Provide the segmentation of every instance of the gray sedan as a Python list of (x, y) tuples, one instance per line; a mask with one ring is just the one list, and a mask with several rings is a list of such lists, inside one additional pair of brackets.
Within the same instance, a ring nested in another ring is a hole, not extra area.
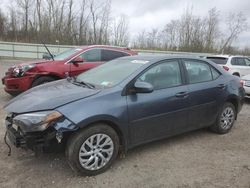
[(75, 77), (38, 86), (27, 91), (9, 102), (5, 107), (8, 114), (6, 118), (6, 137), (17, 147), (25, 147), (36, 151), (47, 151), (51, 148), (55, 150), (61, 148), (65, 151), (68, 162), (75, 171), (88, 175), (95, 175), (105, 171), (115, 160), (119, 152), (124, 152), (138, 145), (150, 142), (197, 129), (208, 127), (213, 131), (220, 134), (229, 133), (242, 107), (244, 96), (244, 90), (239, 78), (231, 75), (209, 60), (179, 56), (132, 56), (117, 59), (97, 67)]

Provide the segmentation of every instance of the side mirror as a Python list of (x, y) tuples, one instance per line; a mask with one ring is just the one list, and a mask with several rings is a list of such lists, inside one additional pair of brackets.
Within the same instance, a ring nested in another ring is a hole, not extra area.
[(80, 63), (84, 62), (84, 59), (78, 56), (79, 57), (74, 58), (71, 62), (74, 64)]
[(142, 82), (138, 81), (139, 82), (135, 82), (134, 86), (133, 90), (134, 88), (134, 93), (149, 93), (153, 92), (153, 87), (150, 83), (146, 82)]

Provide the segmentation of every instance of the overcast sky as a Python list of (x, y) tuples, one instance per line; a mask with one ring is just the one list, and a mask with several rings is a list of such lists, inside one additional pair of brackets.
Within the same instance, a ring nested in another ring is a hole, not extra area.
[[(214, 0), (112, 0), (112, 11), (114, 15), (124, 14), (129, 17), (129, 24), (131, 35), (133, 36), (140, 31), (144, 30), (149, 30), (153, 28), (157, 28), (162, 29), (166, 23), (168, 23), (170, 20), (180, 18), (181, 15), (187, 7), (193, 8), (193, 14), (196, 15), (205, 16), (211, 8), (216, 7), (220, 11), (220, 15), (222, 19), (221, 22), (225, 22), (224, 18), (231, 12), (236, 13), (241, 11), (245, 14), (248, 19), (249, 26), (250, 24), (250, 0)], [(246, 45), (250, 46), (250, 31), (241, 34), (240, 38), (236, 42), (236, 44), (242, 46), (242, 47)]]
[[(149, 31), (153, 28), (157, 28), (162, 29), (166, 23), (168, 23), (171, 19), (175, 19), (180, 18), (181, 15), (187, 7), (193, 7), (193, 14), (203, 16), (207, 15), (208, 10), (215, 7), (220, 11), (221, 20), (221, 26), (225, 22), (225, 18), (230, 12), (237, 13), (241, 11), (245, 14), (248, 19), (249, 26), (250, 24), (250, 0), (199, 0), (112, 0), (112, 14), (114, 17), (124, 13), (129, 19), (129, 28), (131, 37), (133, 37), (139, 32), (143, 30)], [(234, 43), (243, 47), (247, 45), (250, 46), (250, 31), (241, 34), (240, 38)], [(7, 6), (12, 0), (0, 0), (0, 7), (3, 8)]]

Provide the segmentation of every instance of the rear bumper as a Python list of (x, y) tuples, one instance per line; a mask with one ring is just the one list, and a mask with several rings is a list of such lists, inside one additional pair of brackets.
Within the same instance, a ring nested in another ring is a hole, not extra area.
[(18, 94), (27, 90), (30, 88), (35, 77), (34, 75), (28, 75), (30, 76), (16, 77), (17, 78), (11, 77), (6, 77), (2, 78), (2, 84), (6, 85), (5, 86), (4, 89), (7, 93), (14, 94)]

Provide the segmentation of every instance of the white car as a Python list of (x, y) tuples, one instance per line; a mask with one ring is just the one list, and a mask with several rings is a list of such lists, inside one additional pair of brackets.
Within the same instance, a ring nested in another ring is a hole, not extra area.
[(224, 69), (233, 75), (234, 75), (241, 77), (250, 74), (250, 59), (247, 57), (243, 56), (239, 56), (221, 55), (215, 55), (213, 56), (207, 56), (206, 59), (208, 59), (223, 67)]
[(246, 98), (250, 98), (250, 74), (245, 76), (244, 76), (241, 78), (243, 82), (243, 84), (245, 91), (246, 95), (245, 96)]

